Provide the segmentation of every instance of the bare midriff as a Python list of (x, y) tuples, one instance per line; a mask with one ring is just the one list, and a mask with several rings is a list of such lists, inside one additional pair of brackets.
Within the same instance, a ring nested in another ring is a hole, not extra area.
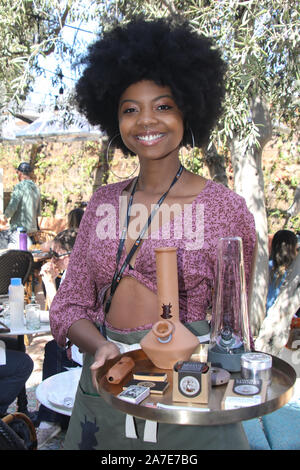
[(108, 323), (113, 327), (119, 329), (133, 329), (142, 326), (154, 323), (158, 321), (157, 300), (156, 294), (135, 279), (128, 276), (124, 276), (119, 285), (113, 297), (109, 313), (108, 312), (107, 319)]
[[(157, 298), (156, 294), (133, 277), (128, 276), (124, 276), (121, 281), (113, 297), (107, 320), (112, 327), (119, 329), (132, 329), (146, 325), (152, 324), (159, 320), (158, 313)], [(207, 180), (201, 177), (184, 172), (182, 179), (188, 178), (189, 183), (183, 190), (180, 186), (181, 179), (178, 184), (173, 187), (164, 204), (171, 206), (177, 204), (179, 214), (183, 209), (185, 204), (191, 204), (204, 188), (206, 184)], [(159, 195), (150, 198), (138, 190), (135, 196), (134, 203), (141, 204), (147, 209), (147, 216), (143, 223), (146, 223), (147, 218), (151, 211), (151, 205), (157, 201)], [(127, 237), (125, 244), (126, 253), (128, 254), (135, 240)], [(135, 261), (141, 247), (141, 245), (134, 255), (130, 262), (131, 267), (135, 265)], [(126, 196), (128, 201), (129, 192), (123, 190), (123, 196)], [(176, 189), (180, 189), (180, 195), (176, 194)], [(148, 237), (151, 233), (151, 225), (148, 231)], [(129, 223), (128, 233), (131, 233)], [(175, 212), (173, 216), (179, 215)], [(105, 298), (108, 297), (108, 291)]]

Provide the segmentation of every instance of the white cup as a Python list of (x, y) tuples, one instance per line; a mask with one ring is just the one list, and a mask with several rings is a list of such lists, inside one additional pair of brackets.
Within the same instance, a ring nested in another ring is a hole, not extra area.
[(40, 327), (41, 322), (40, 319), (40, 306), (39, 304), (35, 304), (31, 303), (33, 304), (27, 304), (25, 307), (26, 327), (29, 330), (38, 330)]

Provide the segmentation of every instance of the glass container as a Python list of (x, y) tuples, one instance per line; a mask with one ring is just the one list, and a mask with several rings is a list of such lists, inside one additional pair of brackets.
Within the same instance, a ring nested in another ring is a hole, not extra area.
[(227, 238), (221, 238), (218, 243), (217, 252), (216, 280), (214, 289), (213, 304), (211, 337), (210, 341), (208, 359), (214, 366), (220, 367), (233, 372), (241, 370), (241, 355), (246, 352), (250, 351), (250, 342), (246, 287), (244, 267), (242, 239), (239, 237), (231, 237)]

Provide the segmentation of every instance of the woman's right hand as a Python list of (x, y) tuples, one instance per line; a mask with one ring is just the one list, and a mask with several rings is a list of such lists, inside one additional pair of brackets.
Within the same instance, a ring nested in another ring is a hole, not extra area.
[(120, 355), (120, 349), (115, 344), (110, 341), (106, 341), (97, 349), (94, 355), (94, 361), (90, 368), (92, 376), (92, 381), (94, 386), (98, 391), (97, 373), (99, 368), (103, 366), (107, 360), (112, 359)]

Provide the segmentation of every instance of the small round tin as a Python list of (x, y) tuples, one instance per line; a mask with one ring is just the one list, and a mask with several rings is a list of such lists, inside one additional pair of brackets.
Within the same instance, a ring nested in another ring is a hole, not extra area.
[(241, 356), (241, 372), (242, 378), (258, 380), (259, 379), (268, 381), (267, 382), (270, 386), (272, 379), (272, 358), (269, 354), (261, 353), (251, 353), (246, 353)]

